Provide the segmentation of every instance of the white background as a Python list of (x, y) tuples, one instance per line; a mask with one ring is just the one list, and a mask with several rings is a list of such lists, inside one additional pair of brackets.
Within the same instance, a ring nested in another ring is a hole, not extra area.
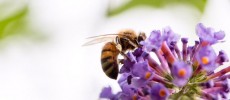
[[(191, 38), (190, 40), (197, 38), (195, 34), (195, 27), (198, 22), (202, 22), (206, 26), (210, 26), (218, 30), (222, 30), (226, 32), (226, 42), (215, 46), (217, 50), (224, 49), (229, 55), (230, 53), (230, 4), (230, 0), (212, 0), (208, 1), (204, 14), (202, 14), (197, 10), (191, 6), (182, 4), (176, 5), (170, 5), (157, 9), (146, 7), (139, 7), (125, 12), (117, 16), (109, 18), (106, 17), (106, 10), (108, 6), (109, 0), (31, 0), (29, 3), (30, 12), (29, 17), (31, 21), (32, 25), (36, 26), (37, 30), (42, 30), (47, 37), (47, 40), (41, 43), (32, 42), (29, 40), (18, 38), (10, 38), (6, 43), (1, 43), (0, 58), (0, 99), (3, 100), (93, 100), (97, 99), (103, 86), (111, 85), (115, 92), (120, 90), (115, 81), (111, 80), (105, 76), (101, 69), (100, 60), (101, 44), (85, 47), (80, 46), (85, 42), (86, 37), (98, 35), (102, 34), (115, 33), (121, 29), (127, 28), (131, 28), (137, 31), (143, 31), (147, 33), (154, 29), (161, 29), (166, 26), (171, 26), (172, 29), (183, 37), (185, 36)], [(115, 2), (120, 0), (111, 0)]]

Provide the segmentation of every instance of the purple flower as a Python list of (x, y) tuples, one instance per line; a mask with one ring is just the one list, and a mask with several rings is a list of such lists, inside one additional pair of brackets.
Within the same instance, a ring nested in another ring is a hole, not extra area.
[(137, 89), (136, 89), (132, 86), (127, 84), (124, 84), (120, 85), (120, 86), (122, 90), (121, 94), (119, 98), (122, 100), (132, 100), (133, 98), (137, 98), (138, 99), (137, 91), (138, 93)]
[(130, 70), (134, 64), (136, 62), (132, 62), (129, 60), (124, 60), (124, 63), (122, 67), (121, 68), (119, 73), (129, 73), (130, 71)]
[(142, 48), (136, 48), (138, 49), (134, 50), (133, 55), (137, 57), (140, 57), (141, 56), (143, 52)]
[(167, 100), (169, 96), (169, 92), (167, 88), (161, 84), (157, 83), (156, 83), (152, 85), (151, 88), (150, 95), (152, 100)]
[(147, 80), (152, 79), (153, 75), (153, 72), (150, 68), (148, 64), (148, 61), (143, 61), (145, 62), (139, 62), (135, 64), (134, 65), (132, 71), (133, 76), (143, 78), (141, 79), (146, 79)]
[(124, 84), (128, 84), (134, 88), (134, 87), (137, 88), (144, 87), (148, 82), (149, 81), (143, 78), (138, 77), (134, 77), (129, 73), (123, 73), (119, 80), (118, 81), (119, 85), (122, 86)]
[(225, 33), (222, 31), (215, 32), (214, 29), (210, 28), (211, 27), (206, 27), (201, 23), (199, 23), (196, 28), (196, 32), (199, 37), (201, 42), (207, 42), (211, 44), (213, 44), (217, 42), (218, 40), (222, 40), (225, 36)]
[(149, 82), (150, 81), (142, 78), (136, 77), (132, 78), (131, 81), (132, 81), (130, 85), (131, 85), (137, 88), (145, 87)]
[(144, 47), (144, 51), (149, 52), (153, 50), (154, 48), (154, 50), (158, 50), (161, 46), (164, 39), (161, 34), (160, 30), (155, 30), (153, 31), (152, 31), (149, 37), (150, 38), (148, 38), (144, 41), (141, 42), (141, 43)]
[(192, 68), (191, 65), (189, 65), (182, 61), (177, 61), (173, 64), (172, 71), (172, 75), (174, 79), (173, 82), (174, 84), (180, 87), (184, 86), (188, 81), (191, 76), (192, 72)]
[(165, 27), (163, 30), (163, 35), (164, 39), (167, 43), (168, 46), (172, 45), (173, 47), (175, 45), (180, 38), (180, 36), (179, 35), (174, 33), (171, 29), (170, 27)]
[(146, 58), (149, 54), (146, 52), (141, 49), (143, 48), (140, 48), (136, 49), (133, 53), (133, 54), (136, 58), (136, 60), (137, 62), (144, 61), (145, 58), (146, 60)]
[(133, 54), (129, 52), (128, 54), (127, 52), (127, 57), (130, 59), (126, 59), (125, 58), (124, 63), (120, 70), (120, 73), (129, 73), (131, 69), (136, 62), (136, 58)]
[[(118, 82), (120, 86), (122, 91), (118, 93), (120, 94), (118, 95), (119, 94), (115, 95), (118, 97), (115, 97), (120, 99), (118, 100), (122, 99), (120, 100), (128, 100), (133, 99), (135, 100), (138, 99), (139, 97), (137, 93), (138, 92), (137, 88), (133, 85), (132, 86), (133, 82), (132, 79), (134, 78), (129, 74), (131, 73), (123, 73), (121, 77), (118, 81)], [(135, 99), (133, 98), (137, 98)]]
[(216, 61), (215, 63), (216, 57), (217, 57), (215, 52), (211, 46), (207, 46), (200, 48), (200, 50), (198, 50), (196, 55), (196, 59), (198, 62), (202, 67), (204, 69), (209, 72), (209, 71), (213, 71), (217, 66), (216, 65)]
[(132, 77), (130, 73), (123, 73), (119, 79), (118, 82), (120, 85), (124, 83), (126, 83), (130, 84), (131, 83), (131, 79), (129, 78), (133, 78)]

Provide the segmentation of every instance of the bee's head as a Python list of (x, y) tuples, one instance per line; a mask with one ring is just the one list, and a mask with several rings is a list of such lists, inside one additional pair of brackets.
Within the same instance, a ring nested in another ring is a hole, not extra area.
[(120, 44), (122, 46), (122, 50), (125, 50), (123, 51), (130, 49), (134, 49), (140, 46), (140, 42), (146, 39), (146, 36), (144, 32), (140, 32), (138, 36), (136, 34), (133, 30), (124, 30), (126, 31), (121, 31), (117, 37), (116, 38), (116, 43)]

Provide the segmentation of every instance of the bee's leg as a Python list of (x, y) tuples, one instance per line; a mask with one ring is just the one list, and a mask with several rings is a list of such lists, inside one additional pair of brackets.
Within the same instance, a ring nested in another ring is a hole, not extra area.
[(129, 59), (129, 58), (124, 52), (120, 52), (120, 53), (125, 59)]
[(116, 46), (120, 53), (124, 58), (125, 59), (129, 59), (129, 58), (122, 50), (122, 48), (120, 44), (117, 44)]
[[(115, 43), (116, 41), (116, 48), (118, 49), (120, 53), (124, 58), (125, 59), (129, 59), (129, 57), (122, 51), (122, 47), (120, 43), (120, 39), (117, 35), (116, 39)], [(130, 42), (128, 38), (127, 40)], [(133, 43), (131, 42), (131, 44), (135, 44)], [(134, 45), (134, 47), (135, 47), (135, 46)]]
[(122, 46), (119, 44), (117, 44), (116, 47), (119, 51), (122, 56), (126, 58), (128, 58), (126, 54), (125, 56), (125, 54), (122, 50)]
[(118, 59), (118, 64), (124, 64), (124, 59)]

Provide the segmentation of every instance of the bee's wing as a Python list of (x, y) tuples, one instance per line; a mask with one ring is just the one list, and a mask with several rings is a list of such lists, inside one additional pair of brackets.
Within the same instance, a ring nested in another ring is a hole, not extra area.
[(116, 34), (108, 34), (104, 35), (96, 36), (85, 38), (90, 40), (81, 46), (86, 46), (95, 44), (99, 43), (112, 41), (114, 39), (116, 39), (114, 38), (118, 35)]

